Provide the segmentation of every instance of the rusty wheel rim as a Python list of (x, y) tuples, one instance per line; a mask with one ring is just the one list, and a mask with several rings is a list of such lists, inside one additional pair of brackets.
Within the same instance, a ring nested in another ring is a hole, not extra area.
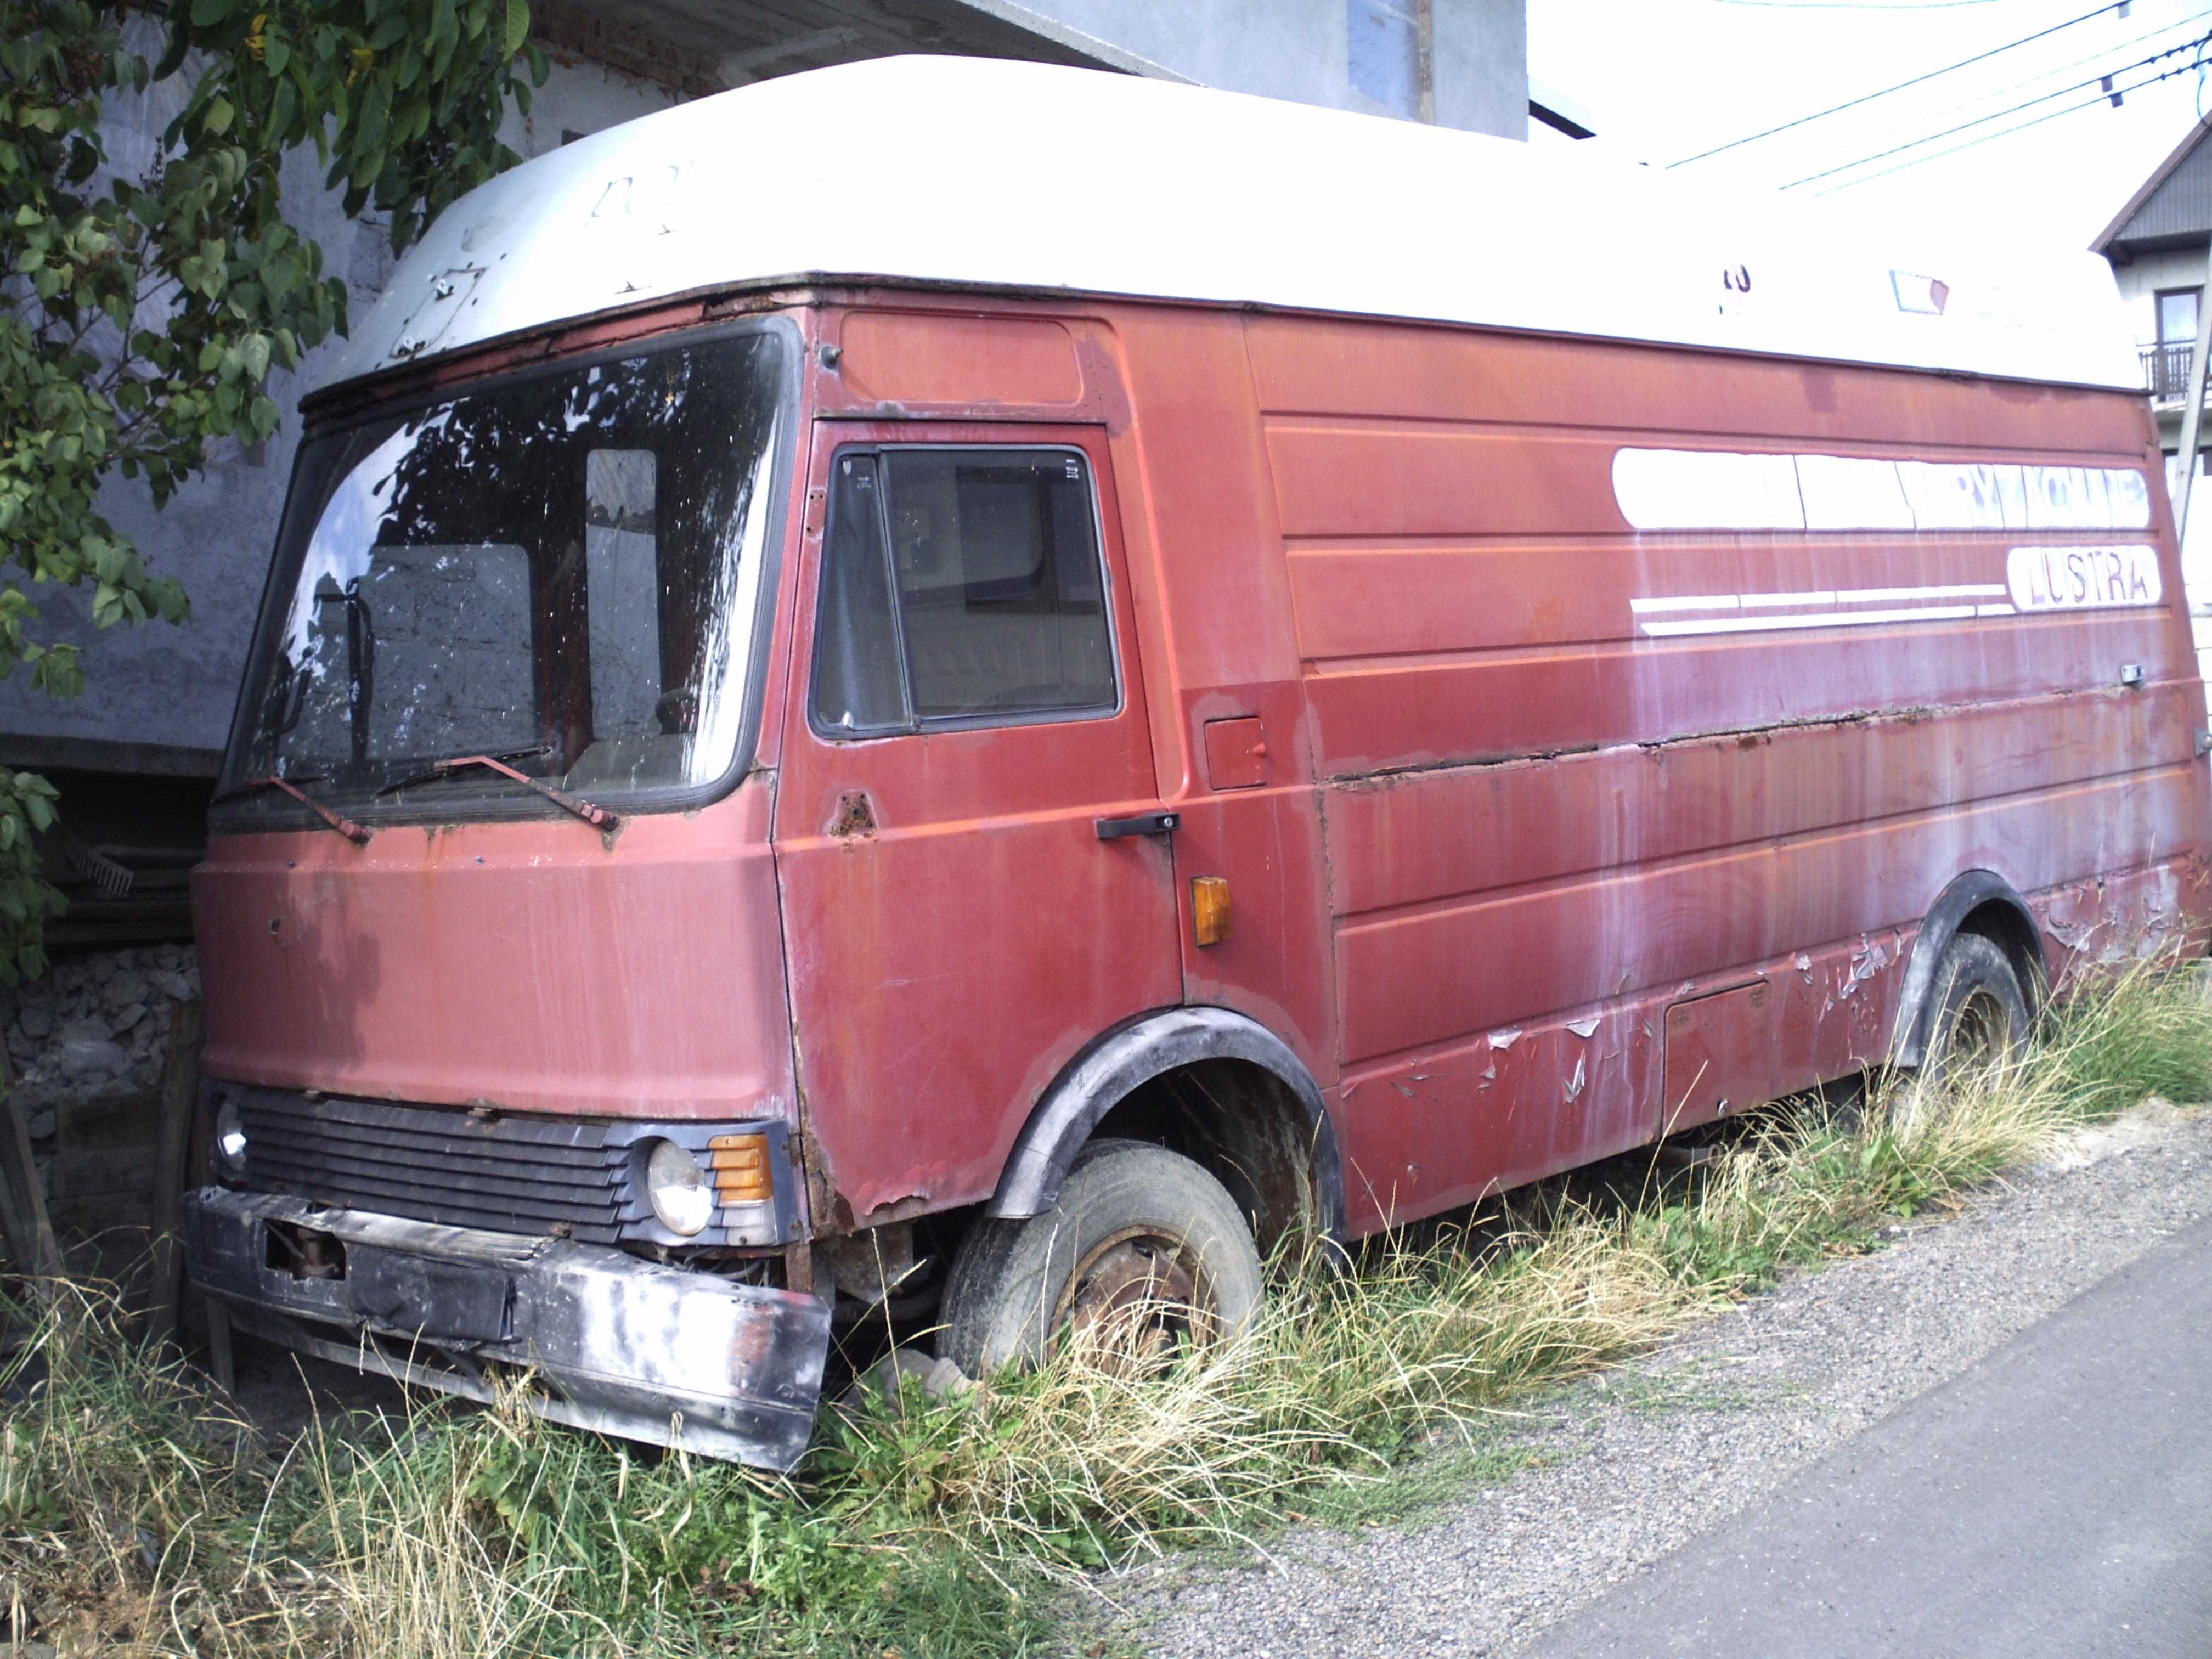
[(1923, 1078), (1913, 1084), (1898, 1120), (1898, 1127), (1908, 1132), (1932, 1128), (1947, 1121), (1955, 1111), (1959, 1091), (2002, 1062), (2010, 1047), (2011, 1030), (2008, 1011), (1996, 995), (1978, 989), (1960, 1006), (1942, 1048), (1942, 1060), (1932, 1079)]
[(1185, 1240), (1156, 1228), (1140, 1225), (1122, 1230), (1096, 1243), (1077, 1264), (1055, 1313), (1055, 1326), (1097, 1367), (1123, 1376), (1152, 1374), (1164, 1367), (1186, 1346), (1203, 1346), (1212, 1340), (1218, 1329), (1211, 1285)]
[(2001, 1059), (2008, 1045), (2010, 1029), (2006, 1010), (1996, 996), (1978, 990), (1961, 1006), (1953, 1030), (1944, 1071), (1954, 1079), (1978, 1072)]

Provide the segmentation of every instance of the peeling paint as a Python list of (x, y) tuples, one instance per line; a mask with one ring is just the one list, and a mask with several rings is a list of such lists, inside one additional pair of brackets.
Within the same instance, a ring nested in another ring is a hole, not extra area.
[(1587, 1040), (1593, 1036), (1600, 1023), (1599, 1017), (1590, 1016), (1583, 1018), (1568, 1022), (1565, 1029), (1578, 1037)]

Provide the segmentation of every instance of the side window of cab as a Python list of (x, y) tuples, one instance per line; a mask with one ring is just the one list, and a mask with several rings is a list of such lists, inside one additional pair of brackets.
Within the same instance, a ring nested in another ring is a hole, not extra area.
[(1092, 483), (1086, 457), (1072, 448), (878, 447), (839, 450), (834, 459), (817, 613), (810, 714), (814, 730), (830, 738), (872, 738), (931, 729), (1098, 718), (1118, 710), (1119, 691)]

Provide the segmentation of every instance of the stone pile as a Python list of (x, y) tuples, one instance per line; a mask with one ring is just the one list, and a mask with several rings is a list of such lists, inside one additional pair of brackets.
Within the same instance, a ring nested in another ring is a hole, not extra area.
[(14, 1097), (41, 1163), (50, 1150), (61, 1106), (73, 1101), (152, 1091), (158, 1085), (175, 1007), (200, 995), (196, 956), (190, 945), (161, 945), (58, 956), (45, 976), (29, 986), (0, 989), (0, 1039), (5, 1045)]

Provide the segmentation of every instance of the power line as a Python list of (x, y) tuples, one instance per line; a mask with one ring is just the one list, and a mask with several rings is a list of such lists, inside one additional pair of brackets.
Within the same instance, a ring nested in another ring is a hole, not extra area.
[(2135, 36), (2100, 47), (2076, 58), (2053, 64), (2039, 72), (1941, 106), (1927, 113), (1938, 117), (1975, 106), (2051, 79), (2112, 53), (2181, 29), (2191, 28), (2212, 15), (2212, 10), (2202, 9), (2187, 13)]
[[(2023, 90), (2052, 82), (2086, 65), (2109, 59), (2112, 54), (2187, 30), (2189, 37), (2175, 44), (2188, 46), (2212, 13), (2212, 8), (2191, 12), (2144, 33), (2100, 47), (2083, 56), (2051, 65), (2031, 76), (1915, 113), (1910, 119), (1889, 121), (1862, 140), (1879, 146), (1905, 139), (1912, 131), (1931, 120), (1948, 120), (1972, 114), (1991, 114), (2001, 118), (2008, 111), (1993, 107), (2001, 100), (2009, 101)], [(2031, 95), (2062, 96), (2069, 88), (2060, 88), (2048, 94)]]
[(2197, 70), (2202, 65), (2194, 63), (2178, 66), (2128, 86), (2115, 88), (2111, 94), (2104, 92), (2065, 108), (2047, 112), (1992, 133), (1984, 134), (1928, 155), (1917, 156), (1891, 167), (1864, 175), (1814, 193), (1817, 198), (1836, 193), (2004, 137), (2009, 136), (2072, 113), (2109, 104), (2113, 96), (2130, 94), (2162, 82)]
[[(2124, 0), (2116, 0), (2093, 11), (1955, 63), (1881, 89), (1668, 164), (1669, 168), (1686, 165), (1796, 128), (1947, 75), (2121, 9)], [(1769, 0), (1728, 0), (1732, 3), (1769, 3)], [(1905, 9), (1898, 7), (1874, 7), (1870, 9)]]
[[(1928, 155), (1916, 156), (1891, 167), (1850, 179), (1814, 193), (1817, 198), (1838, 192), (2029, 129), (2081, 111), (2109, 105), (2108, 96), (2103, 94), (2057, 111), (2050, 112), (1990, 134), (1983, 135)], [(2135, 92), (2167, 79), (2191, 72), (2191, 66), (2179, 67), (2117, 90), (2123, 94)]]
[(1785, 10), (1839, 9), (1843, 10), (1910, 12), (1953, 9), (1995, 3), (1995, 0), (1898, 0), (1893, 3), (1875, 3), (1869, 0), (1715, 0), (1718, 3)]
[(2100, 87), (2100, 98), (2110, 97), (2116, 89), (2103, 85), (2105, 82), (2136, 69), (2148, 67), (2177, 52), (2203, 46), (2207, 41), (2201, 40), (2169, 48), (2111, 71), (2108, 76), (2074, 83), (2010, 106), (1835, 167), (1826, 168), (1784, 185), (1780, 189), (1792, 189), (1927, 144), (2063, 96), (2069, 93)]

